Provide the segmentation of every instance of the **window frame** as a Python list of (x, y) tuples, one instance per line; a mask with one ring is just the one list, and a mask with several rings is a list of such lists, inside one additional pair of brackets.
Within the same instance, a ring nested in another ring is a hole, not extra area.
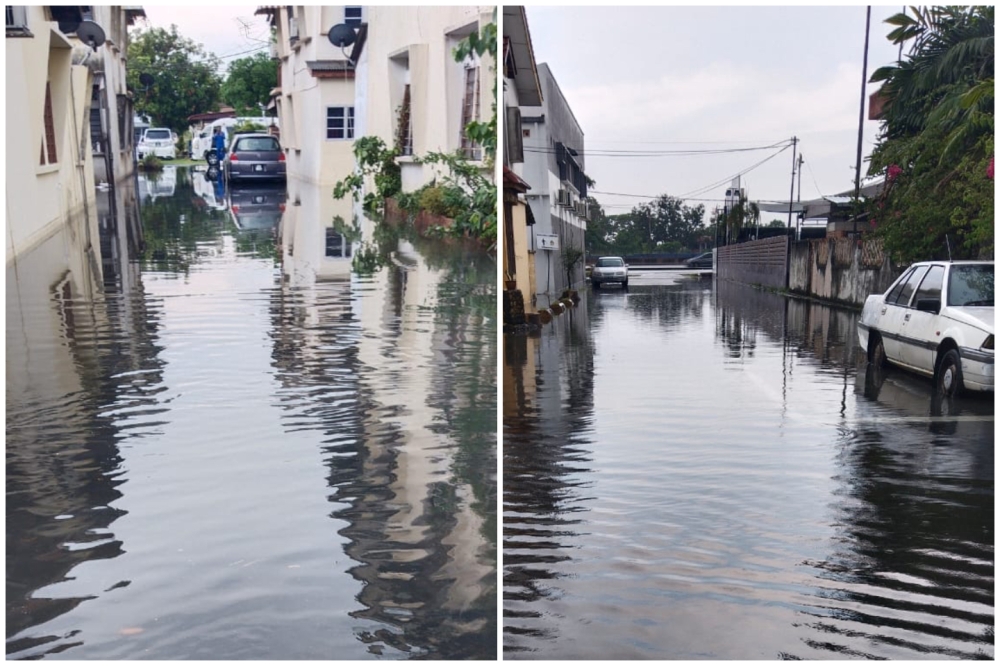
[[(326, 106), (325, 140), (330, 141), (353, 141), (355, 137), (354, 125), (355, 119), (354, 112), (356, 107), (343, 105), (341, 106)], [(331, 111), (336, 109), (342, 110), (343, 114), (340, 119), (344, 125), (340, 128), (344, 135), (343, 137), (330, 136), (330, 131), (336, 131), (336, 128), (330, 126), (330, 121), (338, 119), (334, 116), (331, 116)]]
[[(358, 26), (364, 22), (364, 6), (344, 6), (343, 19), (345, 25)], [(348, 16), (348, 12), (352, 10), (357, 10), (357, 16)]]
[[(910, 303), (912, 303), (914, 295), (923, 279), (928, 272), (929, 266), (916, 266), (913, 270), (909, 278), (904, 282), (895, 300), (889, 304), (910, 309)], [(907, 297), (905, 302), (899, 302), (903, 296), (907, 286), (911, 284), (914, 286)]]
[(915, 308), (918, 301), (922, 298), (935, 298), (932, 296), (927, 296), (924, 290), (928, 280), (936, 269), (940, 274), (940, 281), (937, 290), (937, 298), (941, 300), (941, 293), (944, 287), (945, 266), (936, 264), (930, 266), (920, 281), (920, 283), (914, 292), (911, 301)]

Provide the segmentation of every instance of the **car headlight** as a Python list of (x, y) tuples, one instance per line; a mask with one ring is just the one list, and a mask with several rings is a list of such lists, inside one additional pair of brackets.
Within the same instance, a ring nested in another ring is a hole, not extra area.
[(986, 339), (982, 345), (982, 349), (994, 350), (994, 335), (990, 334)]

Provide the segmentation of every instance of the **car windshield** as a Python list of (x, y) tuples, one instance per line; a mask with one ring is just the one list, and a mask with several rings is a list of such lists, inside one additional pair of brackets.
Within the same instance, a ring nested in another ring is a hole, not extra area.
[(608, 258), (602, 258), (598, 259), (596, 266), (599, 267), (620, 267), (624, 265), (623, 259), (612, 257)]
[(994, 306), (994, 266), (989, 264), (977, 264), (975, 265), (956, 265), (951, 268), (948, 289), (948, 306)]
[(241, 139), (236, 143), (235, 151), (268, 151), (275, 152), (280, 150), (277, 140), (272, 137), (250, 137)]
[(170, 134), (169, 130), (147, 130), (145, 134), (145, 140), (166, 140), (170, 139)]

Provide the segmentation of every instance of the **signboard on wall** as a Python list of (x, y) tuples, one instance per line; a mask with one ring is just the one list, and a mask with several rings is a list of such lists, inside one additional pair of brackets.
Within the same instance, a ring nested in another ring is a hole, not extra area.
[(559, 250), (559, 236), (556, 234), (536, 234), (536, 248), (540, 250), (555, 251)]

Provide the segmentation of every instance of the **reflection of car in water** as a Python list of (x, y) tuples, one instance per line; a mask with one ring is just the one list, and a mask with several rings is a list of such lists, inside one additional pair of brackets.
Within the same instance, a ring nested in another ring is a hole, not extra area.
[(236, 185), (231, 187), (228, 193), (228, 199), (230, 214), (237, 228), (241, 231), (249, 230), (276, 229), (284, 212), (287, 195), (284, 185), (261, 185), (244, 186)]
[(177, 176), (176, 167), (168, 166), (160, 172), (140, 173), (138, 179), (138, 193), (140, 201), (145, 201), (147, 197), (155, 201), (158, 197), (173, 196), (175, 192)]
[[(855, 393), (862, 395), (873, 403), (889, 408), (903, 421), (936, 434), (960, 435), (963, 442), (993, 442), (994, 408), (992, 403), (972, 397), (945, 396), (937, 392), (928, 392), (926, 385), (919, 377), (888, 367), (880, 367), (867, 363), (858, 369), (855, 382)], [(889, 414), (880, 418), (891, 420)]]

